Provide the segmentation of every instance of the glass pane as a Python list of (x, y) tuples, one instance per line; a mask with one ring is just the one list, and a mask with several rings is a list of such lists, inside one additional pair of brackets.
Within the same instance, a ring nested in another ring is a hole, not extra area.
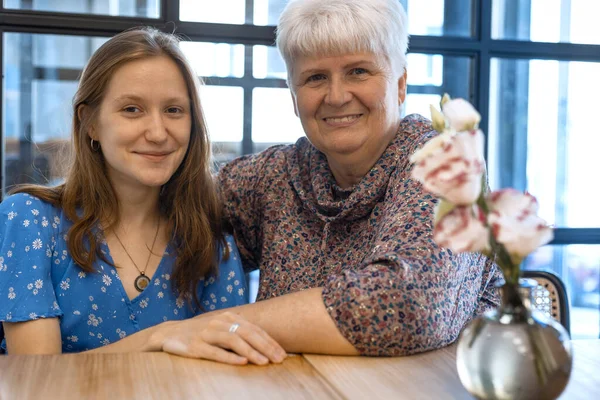
[(488, 138), (488, 161), (491, 188), (510, 187), (528, 191), (539, 198), (541, 216), (558, 227), (600, 227), (600, 212), (590, 212), (590, 200), (599, 196), (598, 184), (590, 183), (589, 172), (600, 170), (600, 158), (596, 155), (600, 144), (600, 136), (594, 133), (598, 130), (590, 125), (590, 120), (597, 112), (597, 108), (591, 99), (595, 99), (600, 91), (600, 81), (594, 78), (600, 74), (600, 63), (566, 62), (535, 60), (492, 59), (491, 67), (489, 131)]
[(253, 77), (257, 79), (274, 78), (283, 79), (287, 79), (287, 74), (285, 64), (276, 47), (256, 45), (253, 48)]
[(209, 6), (208, 1), (188, 0), (180, 0), (180, 13), (179, 17), (181, 21), (205, 22), (210, 23), (243, 24), (246, 22), (246, 0), (227, 0), (211, 1)]
[(553, 272), (558, 275), (566, 286), (570, 307), (571, 335), (572, 339), (598, 338), (600, 333), (600, 287), (600, 245), (566, 245), (564, 246), (544, 246), (528, 257), (524, 265), (524, 269), (531, 270), (544, 270)]
[(400, 0), (405, 7), (408, 15), (408, 24), (409, 34), (414, 35), (441, 36), (458, 36), (467, 37), (471, 36), (471, 18), (472, 0)]
[(216, 161), (220, 163), (229, 161), (241, 154), (241, 143), (243, 132), (243, 101), (244, 93), (242, 87), (212, 86), (206, 85), (200, 87), (200, 96), (210, 137), (213, 144), (213, 154)]
[(254, 143), (261, 143), (261, 145), (255, 146), (255, 151), (259, 151), (271, 145), (279, 143), (293, 143), (304, 134), (299, 118), (295, 115), (290, 92), (288, 88), (254, 88), (252, 94), (252, 139)]
[(72, 98), (76, 90), (78, 78), (82, 68), (93, 52), (107, 39), (101, 38), (15, 33), (4, 33), (4, 84), (2, 96), (3, 112), (5, 187), (1, 188), (3, 192), (9, 186), (19, 183), (35, 182), (40, 183), (57, 183), (62, 177), (62, 156), (70, 137)]
[(181, 42), (180, 45), (182, 50), (192, 65), (199, 76), (209, 77), (213, 76), (218, 77), (244, 77), (244, 45), (234, 45), (223, 43), (191, 42)]
[[(439, 36), (443, 35), (454, 36), (471, 36), (471, 14), (472, 0), (400, 0), (408, 13), (408, 27), (410, 35), (422, 35)], [(254, 0), (254, 11), (253, 16), (255, 25), (276, 25), (280, 14), (288, 0)]]
[(411, 53), (407, 54), (407, 70), (408, 92), (403, 111), (405, 115), (418, 113), (430, 119), (430, 103), (439, 108), (439, 102), (443, 93), (449, 93), (452, 97), (470, 99), (471, 95), (471, 68), (472, 60), (468, 57), (456, 57), (437, 55)]
[(52, 12), (89, 14), (119, 16), (157, 18), (160, 16), (160, 0), (88, 0), (84, 1), (78, 0), (29, 0), (25, 1), (21, 0), (4, 0), (4, 7), (8, 9), (15, 9), (41, 11)]
[(269, 25), (273, 26), (277, 25), (278, 20), (280, 15), (288, 0), (254, 0), (253, 24), (262, 26)]
[(597, 22), (597, 16), (600, 12), (600, 2), (587, 0), (528, 0), (516, 2), (512, 0), (493, 0), (492, 29), (492, 37), (496, 39), (507, 39), (546, 42), (565, 42), (585, 44), (600, 44), (600, 26)]

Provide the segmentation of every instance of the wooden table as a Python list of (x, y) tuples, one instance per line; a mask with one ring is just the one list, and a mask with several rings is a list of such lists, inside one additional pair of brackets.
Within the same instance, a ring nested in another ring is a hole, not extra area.
[[(194, 399), (329, 399), (466, 399), (470, 398), (459, 382), (455, 366), (455, 347), (451, 346), (437, 351), (408, 357), (388, 358), (346, 357), (311, 355), (292, 355), (281, 365), (235, 367), (202, 360), (192, 360), (160, 353), (102, 354), (82, 354), (47, 356), (0, 356), (0, 400), (25, 399)], [(574, 353), (574, 367), (570, 383), (560, 399), (600, 399), (600, 340), (585, 341), (573, 341)]]

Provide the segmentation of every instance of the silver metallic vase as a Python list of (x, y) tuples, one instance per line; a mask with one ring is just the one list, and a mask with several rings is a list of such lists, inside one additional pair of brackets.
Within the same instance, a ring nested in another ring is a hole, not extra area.
[(519, 286), (506, 283), (501, 287), (502, 301), (501, 307), (475, 319), (463, 330), (458, 340), (457, 355), (457, 367), (460, 380), (469, 393), (480, 399), (556, 399), (567, 385), (570, 376), (572, 364), (572, 350), (569, 335), (561, 324), (531, 307), (531, 294), (537, 283), (531, 279), (522, 279)]

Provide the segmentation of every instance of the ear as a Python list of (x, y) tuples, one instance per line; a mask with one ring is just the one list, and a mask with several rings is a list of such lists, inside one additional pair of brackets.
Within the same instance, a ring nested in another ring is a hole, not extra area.
[[(81, 122), (90, 117), (91, 110), (90, 110), (89, 106), (85, 105), (86, 104), (81, 104), (77, 109), (77, 116), (79, 120), (79, 121), (81, 125)], [(87, 132), (91, 139), (98, 140), (93, 123), (89, 128), (88, 132)]]
[(290, 88), (290, 94), (292, 98), (293, 108), (294, 106), (294, 112), (297, 117), (299, 117), (299, 114), (297, 106), (296, 97), (293, 91)]
[(405, 68), (403, 75), (398, 79), (398, 105), (402, 105), (404, 102), (406, 98), (407, 82), (407, 72)]

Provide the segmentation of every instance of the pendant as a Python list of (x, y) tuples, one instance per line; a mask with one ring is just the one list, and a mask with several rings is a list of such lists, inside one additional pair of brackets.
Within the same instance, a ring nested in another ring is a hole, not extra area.
[(140, 292), (141, 292), (148, 287), (150, 283), (150, 279), (146, 275), (142, 273), (135, 279), (134, 284), (135, 288)]

